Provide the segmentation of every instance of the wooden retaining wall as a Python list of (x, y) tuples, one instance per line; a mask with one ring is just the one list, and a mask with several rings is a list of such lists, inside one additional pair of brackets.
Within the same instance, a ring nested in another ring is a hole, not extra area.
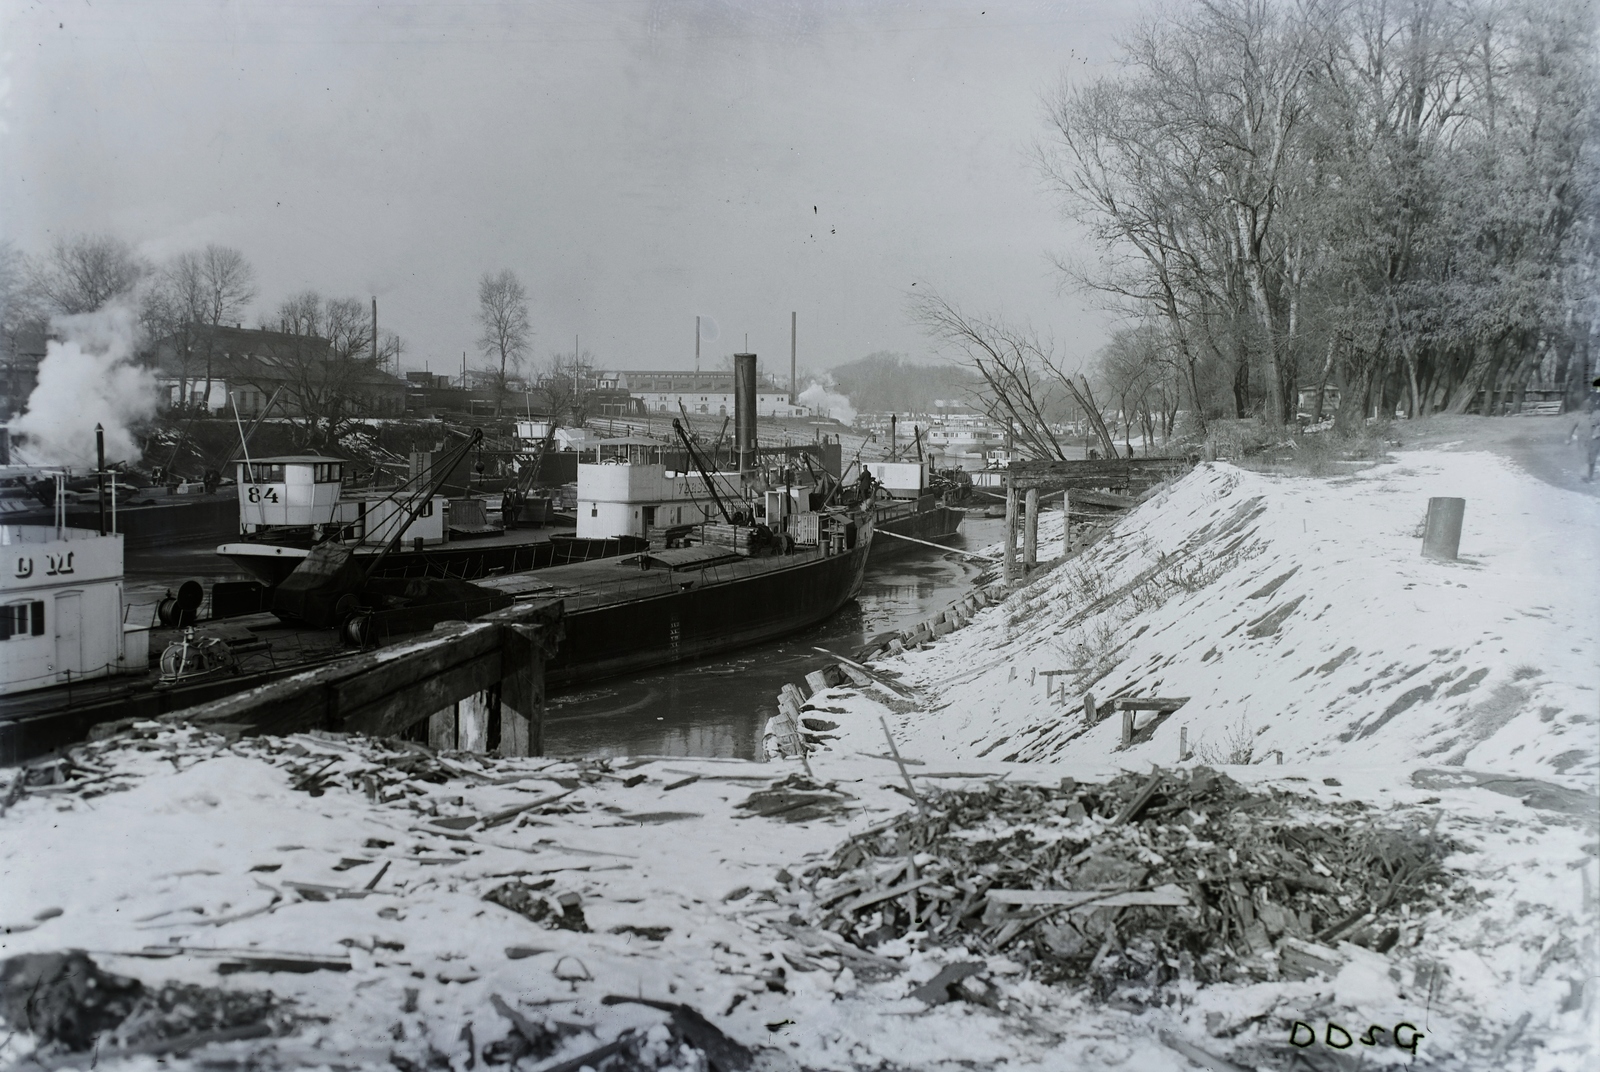
[[(167, 714), (163, 719), (235, 734), (282, 734), (318, 730), (387, 736), (402, 733), (427, 719), (430, 742), (440, 747), (466, 747), (508, 755), (541, 755), (545, 701), (544, 666), (562, 637), (563, 604), (558, 599), (513, 606), (468, 622), (442, 623), (432, 633), (388, 647), (359, 654), (221, 699)], [(98, 727), (95, 736), (107, 735), (120, 724)]]

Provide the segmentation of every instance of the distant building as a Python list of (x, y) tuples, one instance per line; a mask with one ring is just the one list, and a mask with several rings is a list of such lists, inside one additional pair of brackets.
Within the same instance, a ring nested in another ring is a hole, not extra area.
[(197, 409), (212, 413), (232, 412), (234, 404), (242, 417), (259, 416), (275, 393), (279, 396), (271, 415), (297, 417), (326, 405), (328, 397), (340, 395), (358, 415), (368, 417), (399, 417), (406, 411), (407, 382), (377, 368), (365, 358), (335, 358), (330, 341), (315, 336), (220, 325), (193, 325), (182, 332), (160, 338), (152, 347), (151, 358), (169, 407)]
[[(677, 413), (680, 402), (691, 414), (730, 416), (734, 413), (734, 387), (732, 371), (674, 371), (635, 370), (597, 373), (597, 384), (601, 389), (614, 388), (640, 401), (645, 411), (651, 413)], [(788, 392), (767, 376), (757, 386), (757, 411), (760, 416), (805, 416), (805, 407), (790, 405)]]
[(37, 382), (38, 369), (46, 353), (48, 334), (42, 330), (23, 329), (15, 332), (0, 332), (0, 419), (9, 419), (22, 411)]

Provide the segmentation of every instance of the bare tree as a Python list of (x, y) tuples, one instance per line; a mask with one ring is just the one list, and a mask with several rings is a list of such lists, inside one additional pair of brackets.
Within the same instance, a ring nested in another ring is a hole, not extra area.
[(217, 353), (215, 335), (200, 329), (240, 321), (256, 293), (253, 269), (239, 250), (212, 244), (204, 249), (180, 254), (154, 274), (153, 285), (145, 290), (141, 316), (152, 338), (171, 337), (175, 366), (171, 371), (178, 375), (180, 398), (188, 399), (187, 383), (191, 374), (198, 381), (203, 367), (205, 386), (202, 398), (209, 398)]
[(29, 288), (44, 314), (68, 315), (95, 311), (113, 299), (130, 297), (138, 285), (150, 272), (150, 266), (124, 241), (114, 236), (80, 234), (57, 239), (48, 255), (33, 264), (29, 276)]
[(295, 435), (302, 445), (327, 449), (336, 448), (341, 434), (369, 411), (368, 393), (386, 353), (397, 355), (404, 345), (397, 335), (380, 340), (378, 359), (373, 356), (371, 324), (362, 302), (356, 298), (332, 299), (308, 289), (284, 300), (278, 307), (278, 330), (296, 338), (278, 341), (267, 361), (252, 368), (255, 386), (266, 394), (281, 382), (293, 399)]
[(510, 269), (503, 269), (497, 274), (485, 273), (480, 280), (478, 322), (482, 331), (477, 343), (485, 356), (491, 358), (499, 357), (496, 382), (496, 416), (502, 416), (508, 375), (519, 369), (528, 349), (531, 335), (526, 289)]
[(44, 320), (32, 298), (28, 285), (29, 271), (28, 258), (9, 240), (0, 240), (0, 329), (13, 343), (17, 333), (23, 330), (42, 327)]
[(574, 428), (581, 428), (587, 419), (594, 382), (594, 354), (586, 350), (575, 354), (553, 353), (548, 364), (536, 377), (533, 387), (543, 409), (549, 416)]
[(1064, 449), (1052, 428), (1050, 413), (1056, 408), (1057, 391), (1064, 390), (1081, 409), (1109, 458), (1117, 452), (1086, 377), (1068, 372), (1053, 355), (1053, 348), (1028, 328), (1015, 326), (996, 318), (969, 316), (933, 291), (910, 299), (910, 317), (935, 339), (958, 350), (985, 383), (981, 396), (989, 416), (1008, 427), (1025, 454), (1038, 459), (1066, 460)]

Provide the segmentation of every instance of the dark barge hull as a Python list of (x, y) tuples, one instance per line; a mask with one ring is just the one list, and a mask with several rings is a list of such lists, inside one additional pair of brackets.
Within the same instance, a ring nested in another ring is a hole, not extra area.
[(928, 508), (897, 511), (892, 507), (880, 511), (875, 526), (880, 537), (886, 532), (894, 535), (873, 540), (871, 558), (876, 560), (916, 548), (916, 544), (894, 538), (895, 535), (928, 541), (939, 541), (956, 536), (965, 514), (963, 510), (945, 505), (936, 505)]
[[(238, 532), (239, 505), (236, 491), (231, 488), (224, 492), (151, 498), (136, 495), (129, 501), (119, 501), (114, 518), (116, 530), (124, 536), (124, 547), (128, 550), (226, 538)], [(100, 520), (99, 506), (76, 503), (66, 507), (66, 525), (98, 531)], [(55, 526), (55, 512), (46, 506), (21, 512), (8, 512), (0, 517), (7, 524)], [(114, 522), (108, 500), (105, 516), (107, 528)]]
[(851, 549), (836, 555), (813, 552), (712, 565), (701, 569), (640, 571), (633, 559), (548, 569), (535, 576), (542, 586), (534, 595), (564, 599), (564, 636), (545, 670), (546, 688), (559, 689), (611, 676), (714, 655), (775, 639), (825, 621), (859, 592), (873, 540), (869, 526)]
[[(385, 557), (373, 576), (388, 578), (419, 578), (474, 580), (493, 575), (522, 572), (628, 554), (648, 549), (648, 541), (638, 537), (583, 538), (558, 534), (537, 542), (480, 544), (467, 539), (444, 547), (397, 551)], [(302, 555), (230, 554), (224, 555), (269, 588), (276, 586), (303, 560)], [(273, 545), (258, 542), (247, 546), (267, 548)]]

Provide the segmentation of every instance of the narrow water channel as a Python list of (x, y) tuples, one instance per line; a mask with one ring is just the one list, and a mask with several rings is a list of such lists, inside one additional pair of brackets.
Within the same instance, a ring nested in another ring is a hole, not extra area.
[[(870, 564), (861, 593), (830, 619), (799, 634), (725, 656), (603, 681), (549, 697), (545, 733), (546, 754), (561, 756), (679, 755), (758, 759), (765, 721), (776, 712), (776, 693), (785, 682), (803, 683), (804, 675), (829, 661), (817, 647), (848, 655), (877, 634), (907, 628), (957, 600), (981, 571), (982, 563), (922, 547), (912, 547)], [(230, 563), (215, 555), (215, 543), (135, 550), (126, 555), (125, 602), (134, 605), (129, 620), (149, 621), (160, 598), (189, 578), (209, 586), (216, 581), (249, 579)], [(973, 515), (966, 518), (952, 547), (976, 549), (999, 540), (1004, 522)]]
[[(817, 648), (848, 654), (877, 634), (907, 627), (954, 602), (981, 571), (981, 563), (919, 547), (870, 565), (860, 595), (830, 619), (800, 634), (717, 658), (599, 682), (548, 698), (545, 739), (546, 754), (558, 756), (680, 755), (758, 759), (765, 722), (776, 712), (776, 694), (785, 682), (801, 683), (805, 674), (829, 661)], [(999, 540), (1004, 522), (969, 515), (952, 546), (974, 549)]]

